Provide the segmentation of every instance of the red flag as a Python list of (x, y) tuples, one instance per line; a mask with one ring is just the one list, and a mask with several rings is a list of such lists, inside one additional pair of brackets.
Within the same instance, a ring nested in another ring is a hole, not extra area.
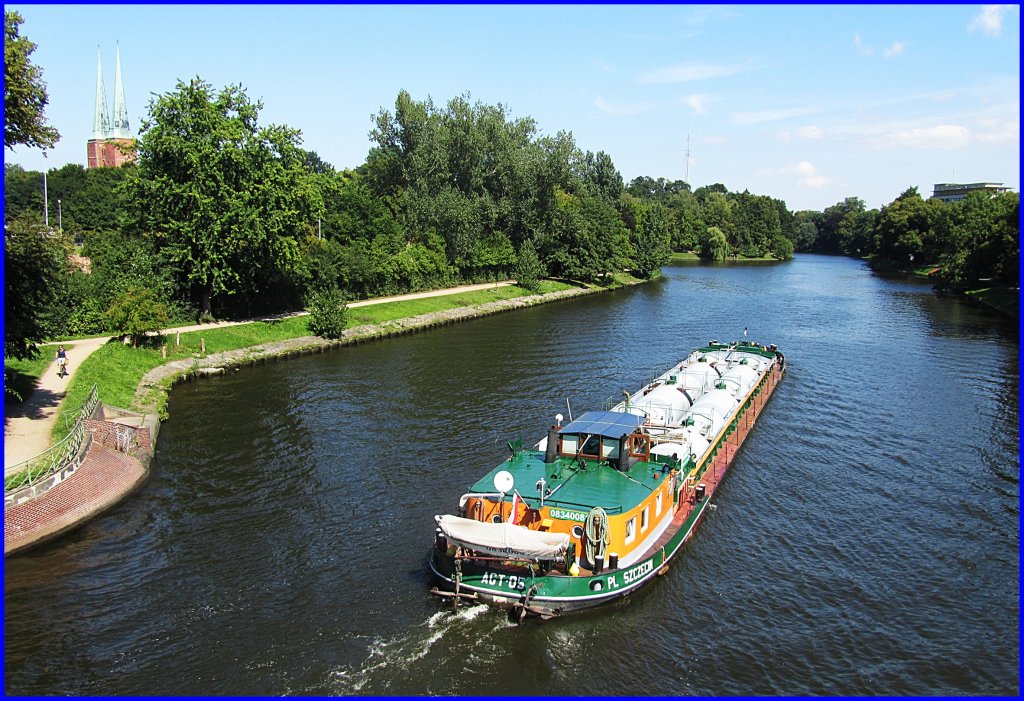
[(510, 523), (514, 525), (517, 520), (517, 513), (521, 498), (517, 490), (514, 490), (514, 492), (510, 517)]

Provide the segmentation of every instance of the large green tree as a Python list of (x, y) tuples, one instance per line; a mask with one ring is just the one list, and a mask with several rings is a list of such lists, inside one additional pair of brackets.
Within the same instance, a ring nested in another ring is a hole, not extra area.
[(210, 315), (213, 299), (237, 294), (256, 301), (282, 297), (273, 294), (294, 272), (300, 238), (315, 232), (317, 214), (324, 210), (317, 187), (305, 163), (310, 159), (300, 148), (300, 132), (284, 126), (259, 127), (257, 119), (263, 103), (250, 101), (241, 86), (229, 86), (219, 91), (197, 77), (188, 83), (179, 81), (175, 91), (155, 97), (149, 104), (149, 115), (140, 128), (137, 170), (124, 182), (128, 224), (134, 232), (152, 232), (162, 253), (182, 272), (183, 282), (201, 302), (202, 314)]
[[(429, 98), (419, 103), (403, 90), (396, 100), (394, 113), (382, 109), (376, 118), (376, 128), (370, 133), (374, 144), (366, 163), (367, 182), (374, 192), (389, 202), (412, 238), (433, 232), (444, 238), (450, 263), (467, 276), (496, 264), (511, 265), (515, 248), (499, 238), (517, 244), (527, 237), (535, 215), (528, 206), (536, 200), (532, 192), (542, 154), (532, 141), (537, 128), (532, 119), (509, 119), (506, 107), (470, 102), (468, 94), (451, 99), (444, 107), (436, 107)], [(501, 251), (499, 264), (495, 262), (494, 251)]]
[(40, 68), (32, 64), (30, 57), (37, 45), (20, 34), (20, 26), (24, 21), (19, 13), (5, 10), (5, 108), (4, 112), (5, 146), (10, 149), (17, 145), (50, 149), (61, 137), (55, 128), (46, 124), (45, 109), (48, 102), (48, 97)]
[(748, 257), (760, 257), (769, 252), (775, 239), (783, 234), (779, 217), (779, 209), (775, 200), (765, 196), (758, 196), (745, 191), (733, 197), (732, 218), (733, 222), (731, 246), (734, 250)]
[(648, 278), (669, 261), (671, 250), (670, 246), (671, 240), (669, 228), (669, 220), (664, 207), (657, 202), (645, 203), (638, 201), (631, 204), (633, 225), (632, 230), (633, 258), (634, 268), (639, 277)]
[(47, 323), (53, 305), (64, 287), (67, 268), (67, 245), (59, 236), (55, 236), (44, 227), (40, 215), (28, 213), (5, 226), (4, 283), (5, 287), (4, 334), (4, 356), (22, 359), (34, 356), (37, 343), (45, 339), (51, 331)]

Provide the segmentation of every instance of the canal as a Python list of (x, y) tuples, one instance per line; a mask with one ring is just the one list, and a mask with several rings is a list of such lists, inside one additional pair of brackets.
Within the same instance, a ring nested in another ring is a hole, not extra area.
[[(259, 367), (174, 388), (148, 483), (115, 510), (51, 545), (5, 561), (5, 692), (10, 695), (220, 694), (293, 695), (525, 695), (859, 695), (1018, 694), (1019, 681), (1019, 343), (1016, 323), (915, 280), (875, 275), (857, 260), (807, 255), (782, 265), (668, 267), (658, 282)], [(666, 575), (618, 606), (562, 619), (513, 625), (503, 613), (472, 606), (453, 611), (431, 597), (427, 563), (436, 514), (452, 512), (466, 487), (505, 456), (507, 440), (537, 441), (555, 414), (603, 408), (709, 339), (739, 340), (747, 326), (751, 339), (781, 346), (790, 368), (715, 497), (716, 507)]]

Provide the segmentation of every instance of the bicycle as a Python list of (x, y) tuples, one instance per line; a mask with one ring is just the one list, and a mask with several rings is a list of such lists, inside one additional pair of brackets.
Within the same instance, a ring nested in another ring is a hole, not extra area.
[(58, 378), (64, 378), (69, 374), (67, 368), (67, 362), (65, 358), (57, 358), (58, 366)]

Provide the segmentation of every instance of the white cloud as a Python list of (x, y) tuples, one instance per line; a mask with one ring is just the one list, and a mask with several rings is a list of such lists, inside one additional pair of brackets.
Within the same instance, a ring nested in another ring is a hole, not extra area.
[(968, 31), (972, 32), (979, 30), (990, 36), (997, 36), (1001, 34), (1003, 21), (1003, 14), (1009, 9), (1014, 7), (1014, 5), (984, 5), (981, 12), (977, 15), (973, 17), (967, 27)]
[(861, 54), (867, 56), (871, 56), (874, 52), (874, 48), (863, 44), (860, 33), (856, 33), (854, 39), (854, 43), (856, 47)]
[(992, 144), (1006, 143), (1010, 144), (1019, 143), (1020, 133), (1019, 119), (1014, 120), (995, 118), (987, 118), (977, 120), (979, 127), (976, 137), (977, 143)]
[(603, 112), (616, 116), (632, 116), (649, 110), (653, 108), (653, 104), (644, 102), (636, 103), (613, 105), (609, 103), (602, 97), (598, 96), (592, 103)]
[(669, 66), (640, 74), (636, 80), (642, 84), (652, 84), (686, 82), (711, 78), (720, 77), (736, 74), (740, 70), (737, 66), (716, 65), (692, 63)]
[(732, 122), (736, 124), (755, 124), (820, 113), (822, 109), (814, 107), (802, 107), (796, 108), (742, 112), (737, 112), (730, 115)]
[(792, 133), (789, 131), (782, 131), (775, 134), (776, 138), (783, 141), (788, 141), (792, 139)]
[(815, 172), (815, 167), (809, 161), (801, 161), (790, 165), (788, 171), (806, 177), (814, 176)]
[(822, 139), (826, 136), (824, 130), (816, 126), (810, 125), (808, 126), (800, 127), (796, 132), (801, 138), (816, 140)]
[(912, 128), (891, 132), (867, 139), (867, 143), (874, 148), (887, 149), (908, 147), (929, 150), (951, 150), (964, 147), (972, 142), (972, 134), (965, 126), (948, 124), (922, 128)]
[(789, 164), (786, 168), (782, 170), (781, 175), (797, 175), (797, 185), (813, 189), (819, 189), (832, 184), (833, 179), (827, 176), (818, 173), (816, 167), (808, 161), (803, 160), (798, 162)]
[(820, 189), (832, 184), (833, 179), (829, 177), (821, 175), (816, 175), (800, 179), (797, 183), (803, 186), (814, 189)]
[(708, 95), (692, 94), (687, 97), (686, 102), (697, 114), (706, 114), (710, 103), (717, 99)]
[(905, 42), (895, 42), (883, 51), (884, 58), (891, 58), (903, 54), (905, 47)]
[(682, 18), (683, 24), (693, 26), (702, 26), (709, 20), (715, 20), (719, 21), (739, 16), (738, 14), (727, 7), (719, 6), (714, 6), (694, 10)]

